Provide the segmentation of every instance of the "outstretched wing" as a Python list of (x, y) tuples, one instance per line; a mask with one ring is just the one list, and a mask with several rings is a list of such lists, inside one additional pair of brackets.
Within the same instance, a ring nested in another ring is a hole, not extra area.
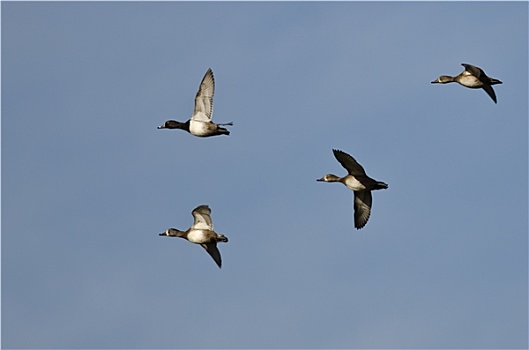
[(369, 219), (371, 210), (372, 202), (372, 196), (371, 191), (354, 191), (354, 223), (356, 229), (360, 229), (365, 226)]
[(213, 231), (213, 224), (210, 216), (211, 212), (209, 206), (205, 205), (201, 205), (192, 210), (192, 214), (194, 218), (194, 223), (192, 228), (198, 230), (208, 230)]
[(214, 90), (215, 86), (214, 77), (211, 69), (208, 69), (201, 83), (198, 91), (195, 98), (195, 105), (193, 114), (192, 119), (198, 121), (211, 121), (213, 109), (213, 102)]
[(207, 243), (201, 244), (201, 245), (213, 259), (215, 261), (219, 268), (221, 268), (222, 262), (220, 253), (217, 247), (216, 242), (210, 242), (212, 243)]
[(367, 175), (364, 169), (353, 157), (346, 153), (340, 150), (333, 149), (333, 153), (335, 157), (338, 161), (348, 172), (350, 174), (354, 176), (363, 175)]
[(493, 86), (487, 85), (489, 84), (484, 84), (482, 87), (485, 91), (492, 99), (496, 104), (497, 102), (497, 101), (495, 93), (492, 87)]
[(469, 64), (463, 63), (460, 65), (464, 66), (465, 70), (469, 72), (473, 75), (479, 79), (484, 78), (482, 77), (488, 78), (484, 72), (483, 70), (478, 67)]

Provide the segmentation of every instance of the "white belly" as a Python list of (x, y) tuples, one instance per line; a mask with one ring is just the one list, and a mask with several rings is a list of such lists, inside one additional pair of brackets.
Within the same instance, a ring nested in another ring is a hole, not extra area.
[(345, 185), (352, 190), (356, 191), (365, 189), (365, 186), (356, 179), (357, 178), (352, 177), (348, 177), (345, 182)]
[(207, 237), (204, 231), (202, 230), (190, 230), (192, 231), (188, 232), (187, 239), (191, 242), (200, 244), (203, 243), (207, 242)]

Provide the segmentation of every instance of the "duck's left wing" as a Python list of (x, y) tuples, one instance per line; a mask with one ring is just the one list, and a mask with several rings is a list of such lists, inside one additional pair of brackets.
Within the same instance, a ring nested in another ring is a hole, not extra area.
[(213, 109), (213, 102), (214, 90), (215, 86), (214, 77), (211, 69), (209, 68), (204, 77), (201, 83), (198, 91), (195, 98), (195, 106), (193, 114), (192, 119), (198, 121), (211, 121)]
[(342, 166), (352, 175), (366, 175), (366, 173), (364, 169), (353, 157), (346, 153), (340, 150), (334, 149), (333, 148), (333, 153), (335, 157)]
[(215, 242), (211, 242), (213, 243), (207, 243), (201, 244), (201, 245), (213, 259), (215, 261), (219, 268), (221, 268), (222, 262), (220, 253)]
[(202, 230), (208, 230), (213, 231), (213, 225), (212, 220), (210, 216), (212, 210), (206, 205), (201, 205), (193, 209), (192, 214), (194, 218), (194, 223), (192, 227), (193, 229)]

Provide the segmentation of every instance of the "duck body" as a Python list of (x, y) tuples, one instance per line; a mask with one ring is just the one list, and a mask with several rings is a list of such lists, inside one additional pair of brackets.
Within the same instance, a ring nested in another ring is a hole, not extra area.
[[(193, 135), (200, 137), (204, 137), (222, 135), (228, 135), (231, 133), (227, 129), (220, 126), (210, 121), (204, 121), (190, 120), (189, 128), (189, 132)], [(230, 123), (225, 123), (224, 125), (233, 125)]]
[(389, 188), (386, 183), (372, 179), (365, 172), (362, 166), (350, 155), (340, 150), (333, 149), (333, 153), (335, 157), (349, 173), (343, 177), (339, 177), (333, 174), (327, 174), (316, 181), (329, 182), (340, 182), (353, 191), (354, 197), (353, 201), (354, 211), (354, 222), (356, 230), (364, 227), (369, 219), (372, 205), (372, 195), (370, 191)]
[(177, 229), (173, 228), (169, 228), (165, 232), (158, 234), (161, 236), (178, 237), (183, 238), (187, 240), (192, 243), (199, 244), (203, 244), (219, 242), (228, 242), (227, 237), (221, 234), (218, 234), (213, 231), (205, 230), (189, 229), (185, 231), (181, 231)]
[(197, 244), (204, 244), (220, 242), (228, 242), (228, 238), (222, 234), (218, 234), (213, 231), (209, 230), (192, 229), (187, 231), (187, 235), (186, 239), (191, 242)]
[(456, 82), (463, 86), (467, 87), (468, 88), (478, 89), (483, 87), (484, 83), (475, 76), (471, 74), (465, 70), (460, 74), (454, 78), (454, 82)]
[(389, 187), (385, 183), (377, 181), (367, 176), (359, 176), (347, 175), (340, 180), (340, 182), (344, 183), (348, 188), (354, 191), (368, 191), (381, 189)]
[(210, 216), (211, 211), (208, 205), (202, 205), (195, 208), (192, 212), (194, 219), (194, 223), (188, 230), (183, 231), (173, 228), (169, 228), (164, 232), (159, 234), (159, 236), (178, 237), (185, 239), (192, 243), (201, 245), (214, 260), (220, 269), (222, 265), (221, 255), (217, 247), (217, 242), (228, 242), (228, 239), (225, 235), (216, 233), (213, 229), (213, 224)]
[(213, 100), (215, 85), (214, 77), (211, 69), (208, 69), (200, 85), (195, 98), (195, 105), (192, 117), (187, 122), (181, 122), (173, 120), (168, 120), (162, 125), (157, 128), (160, 129), (182, 129), (197, 137), (207, 137), (221, 135), (228, 135), (231, 133), (227, 129), (221, 126), (233, 125), (233, 123), (227, 123), (217, 124), (212, 121), (213, 105)]
[(184, 123), (173, 120), (166, 121), (163, 125), (158, 127), (158, 129), (181, 129), (186, 131), (195, 136), (200, 137), (207, 137), (221, 135), (229, 135), (230, 133), (227, 129), (220, 126), (221, 125), (232, 125), (232, 123), (216, 124), (212, 122), (195, 121), (191, 119)]
[(502, 84), (500, 80), (493, 78), (487, 76), (484, 71), (480, 68), (466, 63), (462, 63), (462, 66), (466, 69), (458, 75), (454, 77), (446, 75), (441, 75), (435, 80), (430, 83), (435, 84), (445, 84), (455, 82), (465, 87), (473, 89), (483, 89), (491, 98), (496, 104), (497, 102), (496, 95), (491, 85)]

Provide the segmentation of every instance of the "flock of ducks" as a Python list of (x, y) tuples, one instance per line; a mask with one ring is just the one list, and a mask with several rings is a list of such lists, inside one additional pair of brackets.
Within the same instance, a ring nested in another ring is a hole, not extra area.
[[(354, 225), (356, 229), (361, 229), (366, 225), (370, 217), (372, 204), (372, 197), (371, 190), (388, 189), (388, 184), (373, 179), (368, 176), (362, 166), (350, 155), (340, 150), (332, 149), (335, 159), (347, 170), (347, 175), (340, 177), (333, 174), (327, 174), (316, 181), (325, 182), (340, 182), (353, 191), (354, 199)], [(230, 122), (218, 124), (212, 121), (213, 103), (215, 84), (213, 73), (210, 67), (202, 80), (195, 98), (195, 105), (192, 117), (184, 123), (173, 120), (168, 120), (157, 129), (182, 129), (197, 137), (206, 137), (231, 134), (224, 126), (234, 125)], [(164, 232), (158, 235), (163, 236), (184, 238), (190, 242), (201, 245), (221, 269), (222, 263), (221, 255), (217, 247), (217, 242), (229, 242), (227, 237), (214, 231), (213, 223), (211, 217), (211, 209), (206, 205), (200, 205), (193, 210), (194, 224), (184, 232), (174, 228), (169, 228)], [(464, 71), (455, 77), (444, 75), (439, 76), (432, 84), (443, 84), (456, 82), (465, 87), (475, 89), (483, 89), (497, 104), (497, 98), (491, 85), (502, 84), (500, 80), (488, 77), (483, 70), (478, 67), (469, 64), (463, 63)]]

